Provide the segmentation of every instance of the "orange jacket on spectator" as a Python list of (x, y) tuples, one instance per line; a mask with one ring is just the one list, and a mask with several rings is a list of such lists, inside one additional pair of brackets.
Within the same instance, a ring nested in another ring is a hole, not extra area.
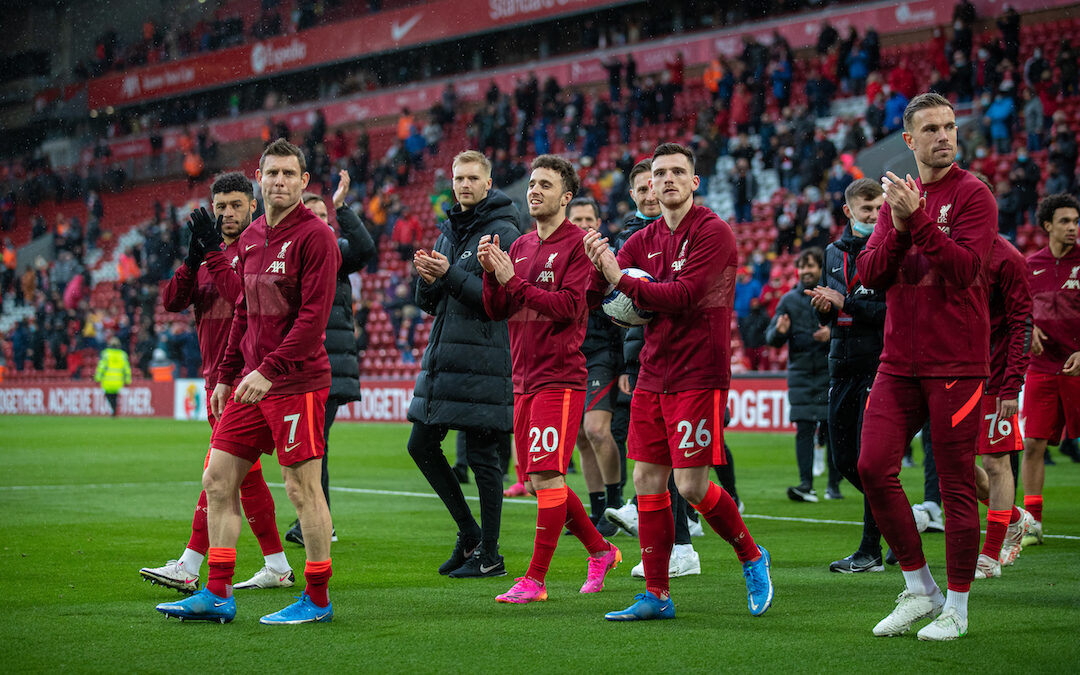
[(17, 260), (16, 252), (13, 248), (3, 247), (2, 258), (4, 267), (11, 270), (14, 270), (16, 266)]
[(397, 139), (404, 141), (411, 135), (411, 129), (415, 118), (410, 114), (400, 116), (397, 125)]
[(124, 252), (119, 259), (117, 269), (117, 279), (121, 284), (138, 278), (142, 275), (139, 267), (133, 256)]
[(719, 59), (712, 59), (703, 74), (703, 82), (706, 89), (713, 94), (717, 93), (720, 82), (724, 76), (724, 72)]
[(185, 155), (183, 164), (185, 173), (188, 177), (195, 178), (201, 176), (204, 168), (204, 163), (201, 157), (196, 152), (189, 152)]

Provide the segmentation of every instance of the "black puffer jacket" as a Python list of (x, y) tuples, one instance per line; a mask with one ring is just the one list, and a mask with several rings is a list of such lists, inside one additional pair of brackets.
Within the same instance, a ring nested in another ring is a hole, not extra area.
[[(622, 372), (629, 375), (631, 389), (635, 386), (640, 364), (639, 356), (644, 344), (644, 326), (636, 326), (623, 330), (623, 365)], [(624, 219), (623, 230), (616, 235), (613, 241), (613, 247), (616, 254), (631, 235), (646, 226), (650, 221), (639, 217), (635, 214), (631, 214)], [(630, 398), (620, 391), (619, 395), (620, 401), (624, 402)]]
[(520, 233), (517, 227), (517, 208), (505, 194), (492, 189), (486, 198), (470, 211), (462, 212), (458, 204), (450, 211), (448, 220), (440, 223), (441, 234), (433, 249), (449, 258), (450, 266), (445, 276), (429, 285), (420, 278), (417, 285), (417, 306), (435, 317), (408, 413), (408, 420), (433, 425), (446, 425), (454, 429), (484, 428), (507, 432), (513, 429), (513, 394), (508, 333), (505, 321), (491, 321), (484, 311), (482, 269), (476, 257), (476, 250), (481, 236), (499, 234), (501, 248), (507, 250)]
[[(791, 421), (818, 421), (827, 419), (829, 380), (828, 353), (829, 347), (828, 342), (817, 342), (812, 335), (822, 326), (820, 314), (811, 306), (809, 297), (804, 294), (804, 287), (801, 282), (782, 297), (766, 332), (766, 342), (777, 348), (788, 342), (788, 359), (787, 378)], [(781, 334), (776, 330), (777, 318), (782, 314), (787, 314), (791, 320), (791, 326), (787, 334)]]
[(360, 399), (359, 365), (352, 307), (352, 294), (349, 275), (361, 269), (377, 253), (373, 239), (357, 215), (345, 205), (335, 211), (342, 236), (337, 239), (342, 261), (337, 275), (335, 295), (325, 333), (324, 344), (329, 358), (331, 370), (331, 383), (329, 399), (341, 404)]
[(829, 357), (830, 376), (835, 377), (847, 377), (875, 372), (883, 346), (883, 336), (886, 313), (885, 293), (865, 288), (858, 280), (855, 262), (857, 256), (869, 239), (853, 235), (849, 226), (840, 240), (829, 245), (825, 251), (824, 284), (844, 294), (846, 298), (843, 312), (834, 311), (822, 317), (823, 322), (831, 322), (831, 339)]

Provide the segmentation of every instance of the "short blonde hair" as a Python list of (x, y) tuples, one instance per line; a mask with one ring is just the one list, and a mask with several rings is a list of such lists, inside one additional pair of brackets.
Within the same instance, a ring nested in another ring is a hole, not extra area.
[(474, 150), (467, 150), (457, 154), (453, 159), (452, 166), (462, 163), (476, 163), (481, 165), (488, 176), (490, 176), (492, 167), (490, 160), (481, 152)]
[(301, 202), (306, 205), (312, 202), (317, 201), (322, 202), (324, 197), (312, 192), (303, 192), (301, 196)]

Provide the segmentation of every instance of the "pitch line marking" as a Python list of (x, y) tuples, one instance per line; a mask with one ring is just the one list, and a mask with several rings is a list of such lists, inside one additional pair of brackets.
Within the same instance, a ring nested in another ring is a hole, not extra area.
[[(58, 489), (69, 490), (74, 488), (93, 489), (116, 489), (155, 486), (177, 486), (182, 485), (191, 486), (200, 485), (195, 481), (174, 481), (168, 482), (56, 485), (0, 486), (0, 492), (28, 491)], [(392, 496), (431, 499), (439, 499), (438, 495), (431, 493), (422, 493), (407, 491), (333, 486), (329, 489), (336, 492), (380, 496)], [(756, 514), (744, 514), (743, 519), (754, 519), (815, 524), (828, 524), (862, 526), (862, 522), (831, 519), (824, 519)], [(504, 504), (534, 505), (535, 501), (528, 499), (504, 498)], [(1080, 541), (1080, 536), (1049, 534), (1045, 534), (1044, 538)], [(269, 487), (284, 489), (284, 483), (268, 483)], [(478, 502), (479, 498), (475, 496), (465, 496), (468, 501)]]

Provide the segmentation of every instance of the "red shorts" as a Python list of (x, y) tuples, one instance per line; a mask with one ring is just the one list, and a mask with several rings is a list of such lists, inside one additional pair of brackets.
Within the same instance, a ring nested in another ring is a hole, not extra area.
[(1023, 443), (1017, 415), (1004, 419), (998, 419), (996, 414), (997, 396), (984, 394), (981, 403), (981, 413), (982, 419), (977, 450), (977, 454), (999, 454), (1019, 451), (1023, 449)]
[(566, 474), (575, 444), (583, 414), (586, 391), (581, 390), (561, 389), (545, 389), (529, 394), (514, 394), (514, 435), (518, 458), (527, 455), (526, 473), (550, 471)]
[(1056, 444), (1060, 441), (1063, 430), (1067, 430), (1069, 437), (1080, 437), (1080, 376), (1055, 375), (1029, 370), (1025, 381), (1023, 411), (1025, 420), (1023, 433), (1025, 438), (1046, 439), (1052, 444)]
[(272, 454), (278, 447), (278, 462), (283, 466), (290, 466), (311, 459), (323, 456), (325, 449), (324, 426), (325, 406), (329, 391), (329, 387), (313, 392), (266, 397), (257, 404), (238, 404), (230, 397), (212, 435), (211, 446), (254, 463), (259, 460), (260, 454)]
[(695, 390), (663, 394), (636, 389), (631, 402), (630, 419), (627, 443), (629, 459), (681, 468), (712, 465), (717, 466), (725, 463), (723, 428), (728, 391), (721, 389)]
[[(212, 414), (210, 406), (210, 401), (212, 390), (206, 390), (206, 404), (207, 418), (213, 431), (217, 422), (217, 418)], [(261, 461), (257, 459), (249, 472), (261, 472)], [(204, 460), (204, 471), (208, 466), (212, 447), (208, 447), (208, 451)]]

